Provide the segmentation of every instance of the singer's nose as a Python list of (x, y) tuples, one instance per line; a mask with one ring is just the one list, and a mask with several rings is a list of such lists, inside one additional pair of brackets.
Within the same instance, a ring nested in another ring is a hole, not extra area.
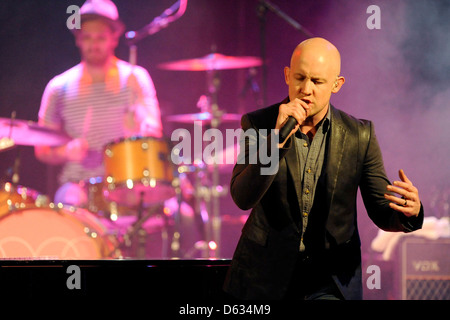
[(312, 92), (312, 85), (310, 80), (306, 79), (300, 83), (299, 88), (300, 93), (301, 93), (306, 96), (311, 94)]

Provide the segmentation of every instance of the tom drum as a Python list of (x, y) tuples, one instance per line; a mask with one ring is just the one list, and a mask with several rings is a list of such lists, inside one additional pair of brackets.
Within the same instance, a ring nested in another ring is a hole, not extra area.
[(105, 194), (108, 199), (117, 203), (129, 206), (137, 206), (141, 203), (147, 205), (161, 202), (174, 196), (176, 192), (172, 186), (173, 174), (173, 167), (169, 160), (170, 154), (168, 145), (166, 140), (149, 137), (133, 137), (120, 140), (106, 145), (104, 153), (105, 173)]

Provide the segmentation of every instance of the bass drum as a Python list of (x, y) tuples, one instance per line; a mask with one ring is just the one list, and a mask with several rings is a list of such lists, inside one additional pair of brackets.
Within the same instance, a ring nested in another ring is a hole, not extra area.
[(86, 210), (72, 207), (60, 207), (54, 208), (48, 207), (29, 207), (13, 211), (0, 219), (0, 258), (25, 259), (46, 259), (69, 260), (73, 259), (80, 260), (90, 260), (117, 257), (119, 253), (115, 250), (116, 246), (114, 237), (108, 234), (107, 230), (95, 216)]

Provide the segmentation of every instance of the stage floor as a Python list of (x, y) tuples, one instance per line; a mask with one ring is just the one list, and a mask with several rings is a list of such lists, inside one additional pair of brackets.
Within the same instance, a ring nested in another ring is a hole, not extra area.
[(111, 299), (111, 301), (134, 298), (144, 298), (149, 301), (181, 301), (222, 300), (228, 298), (222, 289), (223, 282), (231, 260), (211, 259), (202, 259), (186, 260), (178, 259), (156, 260), (117, 259), (105, 260), (0, 260), (0, 296), (5, 297), (78, 297), (98, 299), (103, 298)]

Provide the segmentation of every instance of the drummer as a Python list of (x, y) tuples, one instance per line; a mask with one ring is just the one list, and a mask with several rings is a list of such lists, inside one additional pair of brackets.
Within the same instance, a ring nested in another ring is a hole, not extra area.
[(59, 147), (35, 146), (35, 154), (38, 159), (49, 164), (63, 164), (59, 179), (60, 186), (55, 195), (55, 202), (79, 206), (85, 202), (86, 195), (79, 192), (78, 183), (87, 179), (104, 175), (103, 150), (105, 145), (117, 139), (136, 135), (162, 137), (162, 124), (159, 106), (153, 82), (148, 72), (140, 66), (134, 66), (117, 58), (114, 52), (125, 29), (124, 23), (120, 20), (116, 6), (109, 0), (92, 1), (87, 0), (80, 9), (81, 21), (81, 29), (73, 29), (75, 44), (80, 49), (81, 62), (51, 80), (46, 87), (43, 95), (39, 113), (39, 124), (67, 133), (73, 140)]

